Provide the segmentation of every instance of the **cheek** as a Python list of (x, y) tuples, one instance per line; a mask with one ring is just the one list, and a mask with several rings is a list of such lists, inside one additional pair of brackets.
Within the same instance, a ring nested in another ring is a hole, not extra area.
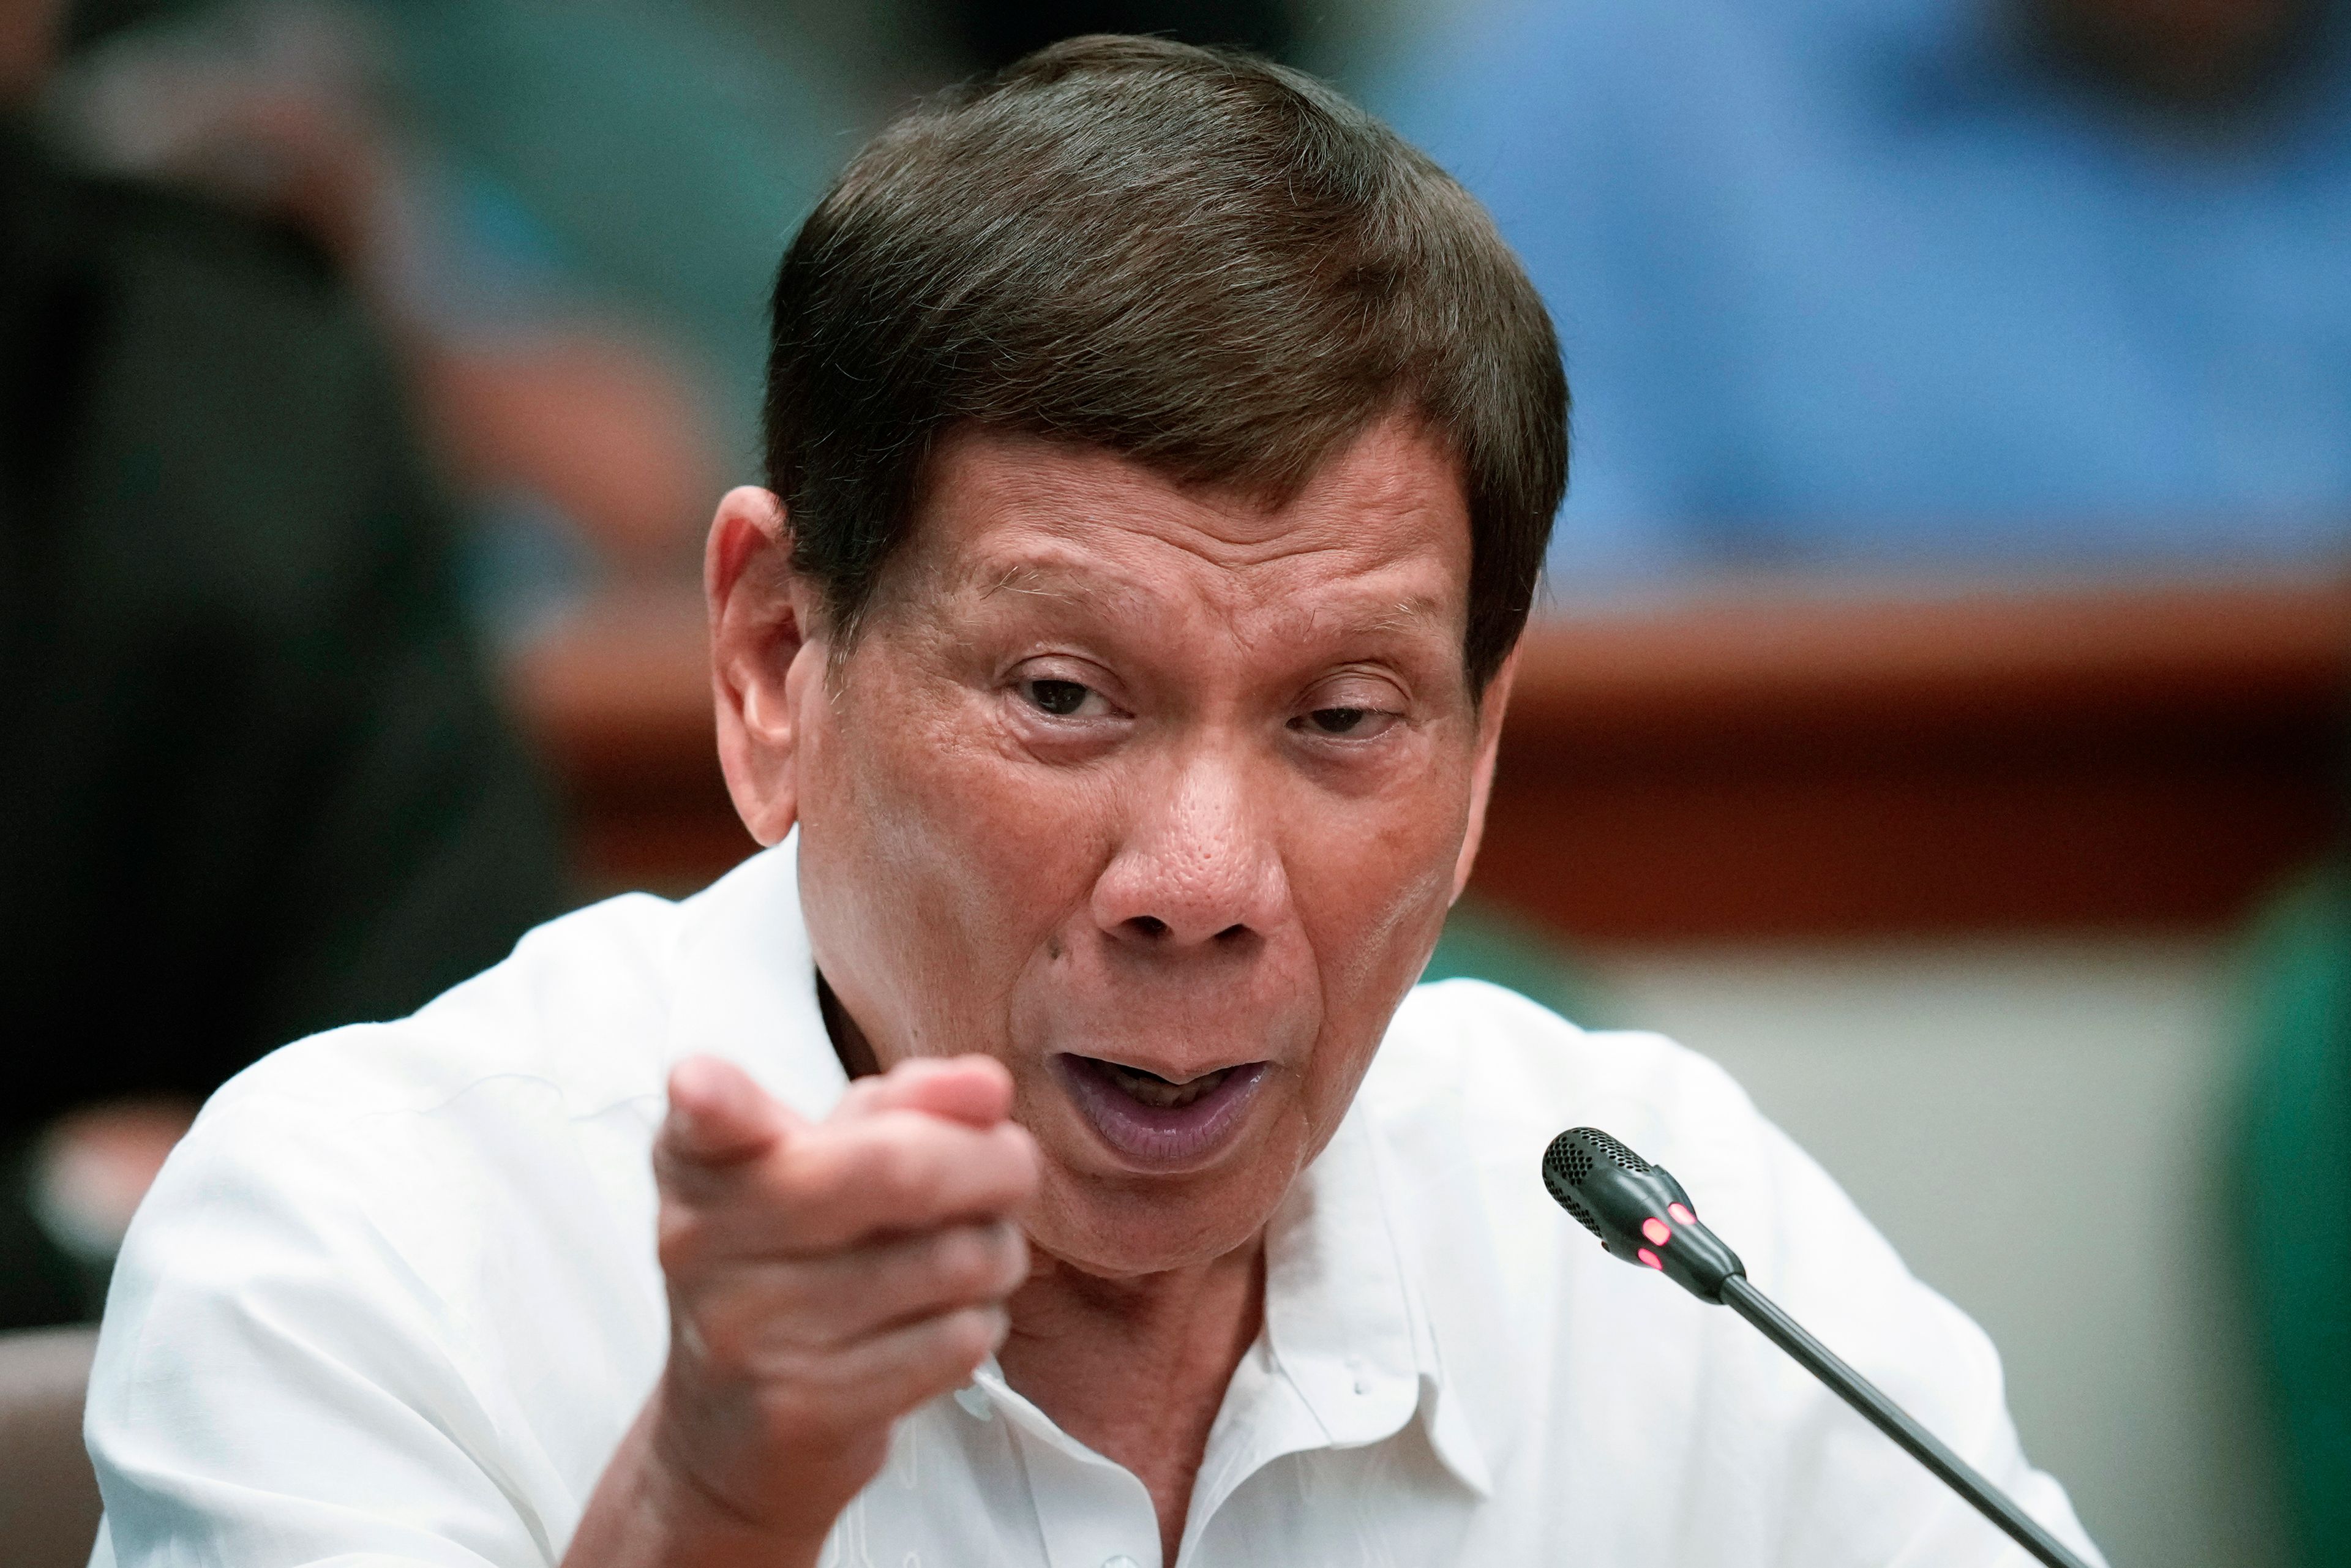
[(1451, 901), (1454, 869), (1468, 815), (1467, 785), (1447, 785), (1458, 773), (1434, 766), (1419, 773), (1408, 792), (1410, 800), (1364, 801), (1361, 811), (1322, 812), (1310, 844), (1293, 853), (1292, 881), (1319, 968), (1326, 1011), (1321, 1039), (1304, 1087), (1310, 1119), (1335, 1124), (1372, 1061), (1396, 1006), (1420, 976), (1441, 932)]
[[(820, 965), (869, 1031), (884, 1063), (905, 1056), (980, 1051), (1008, 1058), (1008, 1005), (1020, 975), (1073, 906), (1085, 901), (1099, 856), (1101, 794), (1083, 779), (1021, 768), (990, 742), (993, 728), (956, 697), (858, 691), (855, 713), (838, 712), (811, 748), (802, 822), (802, 876)], [(871, 714), (895, 714), (898, 722), (874, 722)]]
[(1453, 873), (1468, 823), (1470, 791), (1459, 768), (1436, 763), (1412, 769), (1395, 790), (1335, 808), (1327, 800), (1296, 817), (1301, 825), (1290, 857), (1293, 886), (1333, 1000), (1374, 1009), (1382, 1019), (1416, 978), (1432, 949), (1451, 900)]

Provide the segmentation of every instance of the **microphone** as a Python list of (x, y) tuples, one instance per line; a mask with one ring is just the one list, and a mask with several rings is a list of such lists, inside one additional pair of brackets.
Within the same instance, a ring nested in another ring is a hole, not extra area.
[(1739, 1257), (1698, 1219), (1688, 1196), (1671, 1175), (1598, 1128), (1578, 1127), (1559, 1134), (1542, 1158), (1542, 1180), (1553, 1199), (1599, 1239), (1606, 1251), (1629, 1263), (1655, 1269), (1706, 1301), (1730, 1307), (2048, 1568), (2088, 1568), (2083, 1561), (1850, 1365), (1843, 1362), (1749, 1281)]

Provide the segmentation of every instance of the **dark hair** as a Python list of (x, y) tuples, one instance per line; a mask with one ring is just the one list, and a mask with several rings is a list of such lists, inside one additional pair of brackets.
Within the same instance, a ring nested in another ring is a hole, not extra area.
[(1390, 412), (1416, 413), (1457, 455), (1470, 517), (1472, 563), (1465, 660), (1473, 692), (1481, 692), (1523, 629), (1566, 475), (1566, 383), (1552, 328), (1538, 296), (1480, 206), (1434, 163), (1328, 88), (1260, 58), (1148, 38), (1103, 36), (1057, 44), (902, 118), (859, 152), (797, 234), (777, 277), (765, 418), (768, 482), (790, 510), (795, 568), (820, 581), (845, 643), (915, 507), (925, 464), (943, 433), (966, 423), (1098, 445), (1144, 462), (1181, 483), (1234, 486), (1280, 505), (1346, 441)]

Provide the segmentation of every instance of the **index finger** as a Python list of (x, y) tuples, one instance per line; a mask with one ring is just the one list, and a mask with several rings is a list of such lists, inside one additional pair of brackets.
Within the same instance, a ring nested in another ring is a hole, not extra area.
[(901, 1061), (883, 1073), (856, 1081), (829, 1120), (837, 1124), (894, 1110), (919, 1111), (983, 1131), (993, 1126), (1008, 1115), (1013, 1097), (1013, 1082), (1008, 1070), (994, 1058), (976, 1053), (949, 1058), (918, 1057)]

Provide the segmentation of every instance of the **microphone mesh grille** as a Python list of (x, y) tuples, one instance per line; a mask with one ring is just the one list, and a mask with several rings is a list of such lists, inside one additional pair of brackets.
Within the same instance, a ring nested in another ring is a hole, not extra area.
[(1651, 1165), (1628, 1147), (1611, 1136), (1595, 1129), (1579, 1129), (1601, 1155), (1625, 1170), (1636, 1174), (1646, 1173)]
[(1574, 1188), (1589, 1175), (1593, 1165), (1591, 1155), (1573, 1132), (1557, 1136), (1546, 1149), (1543, 1165), (1546, 1186), (1557, 1202), (1593, 1234), (1605, 1241), (1596, 1220), (1575, 1196)]

